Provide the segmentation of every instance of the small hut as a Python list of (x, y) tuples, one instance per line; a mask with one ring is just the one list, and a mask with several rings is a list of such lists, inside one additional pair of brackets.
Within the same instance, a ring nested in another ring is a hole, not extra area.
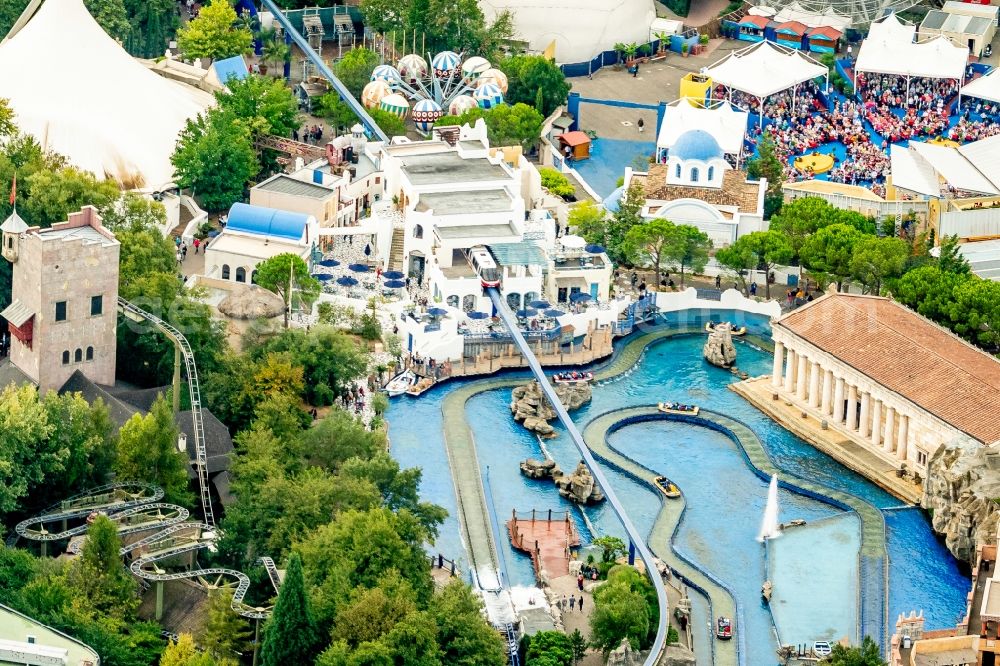
[(569, 157), (575, 161), (587, 159), (590, 157), (591, 138), (585, 132), (579, 131), (571, 131), (558, 135), (558, 138), (563, 156), (567, 155), (566, 148), (570, 148)]
[(774, 27), (777, 43), (783, 46), (799, 50), (803, 50), (803, 38), (809, 28), (799, 21), (787, 21)]
[(768, 16), (751, 15), (747, 15), (738, 22), (739, 32), (738, 39), (743, 41), (754, 42), (764, 41), (766, 29), (772, 24), (772, 20)]
[(833, 53), (837, 51), (839, 41), (842, 36), (842, 32), (830, 26), (821, 26), (812, 28), (808, 31), (807, 36), (809, 51), (817, 53)]
[(281, 297), (274, 293), (257, 285), (248, 285), (243, 288), (232, 292), (218, 304), (218, 309), (222, 314), (237, 319), (249, 320), (274, 317), (284, 314), (285, 304)]

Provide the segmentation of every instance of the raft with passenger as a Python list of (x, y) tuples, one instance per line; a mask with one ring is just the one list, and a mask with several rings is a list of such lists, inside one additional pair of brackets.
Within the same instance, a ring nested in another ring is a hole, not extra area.
[(657, 487), (664, 496), (671, 499), (680, 497), (681, 493), (678, 487), (672, 482), (664, 476), (657, 476), (654, 480)]
[(394, 376), (385, 386), (383, 390), (387, 393), (389, 397), (394, 397), (399, 396), (407, 392), (417, 381), (417, 376), (410, 370), (406, 370)]
[(705, 324), (705, 330), (710, 333), (714, 331), (716, 327), (722, 324), (725, 324), (729, 326), (731, 335), (736, 336), (742, 336), (746, 334), (747, 330), (746, 326), (738, 326), (731, 322), (711, 322), (711, 321)]
[(414, 397), (418, 397), (433, 386), (436, 383), (434, 379), (430, 377), (420, 377), (417, 382), (406, 391), (407, 394)]
[(692, 405), (673, 402), (662, 402), (658, 404), (658, 410), (667, 414), (688, 415), (698, 415), (700, 408), (696, 405)]
[(571, 384), (584, 383), (593, 380), (594, 376), (593, 372), (571, 371), (554, 374), (553, 377), (553, 382), (557, 384)]

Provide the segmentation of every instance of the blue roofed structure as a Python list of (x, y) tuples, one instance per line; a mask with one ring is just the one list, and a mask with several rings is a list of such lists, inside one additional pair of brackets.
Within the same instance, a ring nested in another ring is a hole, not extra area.
[(302, 241), (309, 242), (306, 231), (312, 217), (308, 215), (237, 202), (233, 204), (229, 212), (226, 230), (298, 242)]
[(706, 162), (714, 158), (724, 158), (724, 152), (717, 141), (709, 132), (699, 129), (694, 129), (682, 133), (670, 149), (670, 156), (683, 160), (700, 160)]
[(249, 70), (243, 57), (238, 55), (233, 57), (216, 61), (211, 65), (219, 81), (222, 85), (227, 85), (230, 79), (245, 80), (249, 75)]

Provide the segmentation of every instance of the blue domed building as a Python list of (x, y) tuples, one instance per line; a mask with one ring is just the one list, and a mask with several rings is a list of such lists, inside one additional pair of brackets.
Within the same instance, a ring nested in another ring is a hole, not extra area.
[(726, 160), (724, 151), (714, 137), (706, 130), (696, 129), (681, 134), (669, 151), (667, 158), (667, 183), (680, 184), (702, 187), (721, 187), (725, 170), (732, 168)]

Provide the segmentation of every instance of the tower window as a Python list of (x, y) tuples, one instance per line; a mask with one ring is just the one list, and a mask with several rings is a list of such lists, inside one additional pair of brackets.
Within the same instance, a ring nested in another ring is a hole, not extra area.
[(87, 347), (85, 357), (86, 361), (93, 361), (94, 355), (94, 349), (92, 346), (88, 346), (90, 347)]
[(62, 364), (65, 365), (69, 364), (70, 360), (70, 352), (67, 350), (62, 353)]
[(67, 301), (59, 301), (55, 303), (55, 321), (59, 322), (66, 321), (67, 317)]
[(82, 361), (83, 355), (81, 348), (77, 348), (74, 353), (74, 363), (78, 363)]
[(235, 280), (242, 283), (246, 281), (246, 271), (244, 267), (238, 267), (235, 272)]
[(226, 280), (230, 279), (230, 266), (227, 264), (222, 265), (221, 278)]
[(675, 178), (681, 178), (682, 170), (681, 164), (677, 164), (675, 170)]
[(697, 167), (691, 168), (690, 177), (691, 182), (698, 182), (699, 178), (699, 170)]
[(707, 179), (710, 181), (714, 179), (714, 166), (710, 166), (708, 169), (707, 175)]
[(98, 316), (103, 314), (103, 296), (101, 295), (91, 296), (91, 316)]

